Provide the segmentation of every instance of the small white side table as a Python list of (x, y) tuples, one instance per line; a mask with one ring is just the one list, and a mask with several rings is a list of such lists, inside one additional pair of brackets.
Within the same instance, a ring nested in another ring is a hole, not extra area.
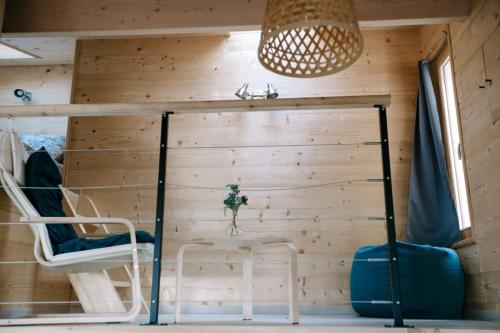
[(244, 286), (243, 297), (243, 320), (251, 320), (253, 315), (252, 283), (253, 275), (253, 264), (252, 255), (253, 251), (273, 247), (285, 247), (289, 252), (288, 270), (289, 306), (289, 320), (291, 324), (298, 324), (299, 320), (297, 268), (297, 250), (290, 240), (282, 238), (253, 238), (241, 236), (217, 239), (194, 239), (180, 247), (177, 254), (176, 291), (175, 322), (180, 324), (182, 278), (183, 270), (183, 260), (185, 249), (193, 247), (204, 247), (208, 249), (228, 251), (237, 251), (243, 254), (243, 282)]

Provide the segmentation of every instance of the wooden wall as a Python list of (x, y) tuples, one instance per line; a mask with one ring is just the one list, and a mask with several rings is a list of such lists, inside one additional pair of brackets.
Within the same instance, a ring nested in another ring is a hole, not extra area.
[[(475, 3), (471, 17), (463, 23), (454, 23), (449, 26), (460, 117), (462, 125), (463, 144), (471, 204), (471, 222), (473, 230), (473, 238), (476, 244), (459, 249), (466, 272), (467, 292), (467, 309), (471, 316), (498, 318), (500, 309), (500, 267), (498, 258), (500, 227), (500, 216), (498, 206), (500, 195), (500, 100), (499, 96), (500, 78), (500, 0), (482, 0)], [(434, 33), (430, 27), (425, 33), (424, 43), (429, 42), (442, 27), (437, 27)], [(492, 80), (491, 84), (485, 83), (486, 78)]]
[[(132, 102), (221, 99), (235, 99), (234, 92), (247, 80), (253, 89), (262, 88), (271, 81), (283, 97), (322, 96), (354, 94), (392, 93), (393, 103), (388, 110), (398, 238), (403, 239), (406, 231), (407, 196), (417, 82), (417, 62), (420, 57), (419, 31), (413, 28), (382, 31), (364, 31), (366, 50), (357, 64), (339, 74), (317, 79), (290, 79), (265, 71), (256, 60), (258, 33), (236, 33), (229, 36), (101, 40), (80, 41), (73, 95), (74, 103)], [(344, 110), (337, 111), (186, 115), (172, 117), (169, 136), (168, 183), (209, 187), (222, 187), (229, 183), (239, 183), (244, 188), (294, 187), (339, 181), (381, 177), (381, 165), (378, 147), (358, 144), (379, 139), (376, 110)], [(240, 210), (242, 228), (248, 233), (290, 237), (299, 248), (300, 300), (302, 306), (325, 307), (346, 306), (349, 298), (349, 272), (354, 251), (362, 245), (385, 243), (385, 228), (383, 222), (366, 220), (365, 216), (380, 216), (384, 213), (382, 185), (378, 183), (354, 182), (342, 185), (289, 191), (249, 192), (250, 205)], [(148, 150), (128, 152), (82, 152), (67, 154), (66, 185), (77, 186), (155, 183), (157, 171), (157, 152), (159, 132), (159, 117), (71, 118), (69, 141), (70, 149), (141, 147)], [(222, 191), (169, 187), (166, 196), (167, 223), (164, 238), (166, 263), (161, 294), (164, 306), (173, 304), (175, 266), (172, 261), (180, 244), (191, 238), (223, 236), (230, 216), (224, 216)], [(241, 298), (240, 264), (220, 264), (221, 255), (198, 252), (192, 255), (202, 262), (187, 265), (186, 296), (192, 306), (215, 305), (211, 310), (232, 304)], [(125, 217), (135, 221), (154, 220), (155, 190), (151, 188), (122, 190), (95, 190), (90, 192), (105, 215)], [(281, 305), (286, 299), (286, 275), (283, 252), (258, 254), (254, 296), (260, 305)], [(140, 228), (152, 230), (152, 223), (137, 223)], [(332, 143), (350, 143), (355, 145), (323, 146)], [(230, 148), (226, 146), (252, 146)], [(144, 286), (151, 284), (146, 278)]]
[[(12, 66), (8, 67), (0, 67), (0, 105), (8, 105), (20, 103), (13, 94), (14, 88), (23, 88), (33, 93), (32, 104), (58, 104), (69, 103), (72, 78), (72, 66), (31, 66), (19, 67)], [(32, 264), (19, 264), (9, 265), (1, 264), (0, 269), (0, 302), (67, 300), (70, 292), (68, 284), (65, 277), (61, 278), (59, 274), (50, 273)], [(0, 261), (21, 260), (33, 260), (33, 235), (27, 226), (0, 226)], [(27, 119), (0, 119), (0, 130), (11, 129), (21, 134), (38, 132), (65, 135), (67, 126), (67, 118), (41, 119), (37, 118)], [(0, 222), (11, 222), (18, 221), (20, 215), (2, 189), (0, 195)], [(30, 305), (24, 306), (0, 306), (0, 312), (7, 312), (12, 315), (29, 312)]]
[[(62, 0), (52, 0), (48, 2), (33, 0), (8, 1), (6, 8), (5, 33), (52, 33), (56, 32), (60, 35), (72, 36), (103, 36), (160, 35), (187, 33), (205, 34), (238, 31), (260, 30), (262, 22), (266, 1), (262, 0), (233, 0), (229, 2), (225, 0), (141, 0), (139, 7), (137, 0), (122, 0), (118, 2), (111, 0), (87, 0), (73, 3)], [(354, 7), (361, 26), (396, 26), (438, 23), (446, 23), (468, 15), (469, 0), (353, 0)]]
[[(19, 88), (32, 92), (33, 96), (31, 104), (66, 104), (70, 102), (71, 88), (73, 69), (73, 65), (56, 65), (52, 66), (0, 66), (0, 105), (14, 105), (23, 103), (20, 99), (16, 98), (13, 93), (14, 89)], [(33, 133), (42, 133), (60, 135), (66, 135), (67, 125), (67, 117), (55, 117), (50, 119), (40, 118), (23, 119), (19, 118), (4, 119), (0, 119), (0, 129), (8, 129), (13, 130), (20, 134)]]
[[(450, 25), (455, 72), (461, 121), (463, 128), (463, 141), (472, 207), (472, 221), (474, 236), (478, 244), (461, 251), (467, 270), (470, 308), (488, 310), (497, 317), (500, 310), (500, 269), (498, 257), (500, 228), (500, 216), (497, 204), (500, 198), (500, 133), (499, 125), (500, 113), (500, 99), (498, 94), (500, 83), (500, 26), (500, 1), (495, 0), (478, 1), (476, 9), (470, 19), (464, 23)], [(485, 79), (492, 79), (492, 84), (485, 83)], [(483, 310), (482, 314), (489, 314)]]

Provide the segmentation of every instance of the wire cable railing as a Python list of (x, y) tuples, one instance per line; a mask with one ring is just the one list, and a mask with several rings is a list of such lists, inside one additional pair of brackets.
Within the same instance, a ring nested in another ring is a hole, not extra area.
[[(241, 191), (248, 192), (284, 191), (295, 190), (313, 189), (313, 188), (333, 186), (343, 186), (341, 185), (363, 182), (373, 183), (374, 182), (383, 182), (383, 179), (373, 178), (363, 178), (359, 179), (352, 179), (309, 185), (286, 187), (262, 188), (249, 188), (241, 187)], [(137, 184), (102, 185), (100, 186), (72, 186), (64, 187), (65, 189), (74, 191), (83, 190), (115, 189), (139, 188), (156, 187), (158, 184), (148, 183), (139, 183)], [(166, 183), (166, 186), (172, 188), (182, 188), (204, 190), (223, 191), (227, 191), (227, 188), (223, 187), (214, 187), (193, 185), (169, 183)], [(20, 189), (39, 190), (61, 190), (61, 187), (43, 187), (19, 186)], [(0, 188), (4, 188), (1, 185)]]
[[(347, 146), (364, 146), (379, 145), (382, 143), (378, 141), (360, 141), (358, 142), (347, 142), (325, 143), (303, 144), (271, 144), (249, 145), (236, 145), (214, 146), (201, 146), (197, 145), (193, 146), (172, 146), (166, 148), (169, 150), (205, 149), (234, 149), (257, 148), (284, 148), (289, 147), (293, 148), (312, 147), (324, 147)], [(116, 148), (111, 148), (89, 147), (91, 148), (67, 149), (57, 149), (58, 152), (66, 152), (70, 153), (75, 152), (133, 152), (140, 151), (158, 153), (158, 148), (138, 147)], [(1, 152), (16, 152), (16, 150), (4, 149), (0, 151)], [(29, 153), (39, 153), (42, 151), (34, 150)]]
[[(236, 259), (226, 260), (222, 259), (218, 261), (206, 261), (206, 258), (191, 258), (189, 259), (183, 259), (182, 263), (187, 263), (213, 265), (218, 265), (222, 264), (226, 265), (237, 264), (243, 264), (245, 261)], [(387, 258), (377, 258), (355, 259), (349, 259), (345, 258), (347, 259), (342, 259), (342, 264), (346, 262), (367, 262), (372, 263), (387, 262), (390, 260)], [(35, 259), (28, 259), (26, 260), (0, 260), (0, 265), (23, 264), (39, 264)], [(286, 264), (289, 262), (285, 260), (280, 261), (266, 260), (264, 261), (255, 261), (254, 264), (259, 265), (273, 265)], [(132, 263), (132, 260), (108, 260), (98, 259), (91, 261), (97, 263), (123, 263), (125, 264)], [(178, 261), (175, 259), (162, 259), (161, 262), (163, 264), (177, 264)], [(140, 263), (153, 263), (153, 260), (139, 260)], [(299, 262), (303, 262), (308, 260), (299, 259)]]
[[(365, 141), (363, 142), (349, 142), (302, 144), (252, 145), (204, 146), (182, 146), (168, 147), (168, 150), (216, 149), (279, 148), (306, 148), (349, 146), (378, 146), (382, 142), (374, 141)], [(357, 183), (380, 183), (385, 179), (375, 178), (355, 178), (307, 185), (276, 187), (240, 187), (243, 192), (267, 192), (304, 190), (328, 187), (343, 187)], [(89, 186), (69, 186), (64, 189), (75, 191), (117, 189), (134, 189), (157, 188), (159, 184), (146, 182), (134, 184), (116, 184)], [(104, 148), (66, 149), (60, 150), (65, 153), (76, 153), (99, 152), (109, 153), (120, 152), (132, 153), (141, 152), (150, 153), (157, 152), (157, 148), (129, 147), (131, 148)], [(244, 260), (224, 257), (219, 260), (205, 257), (184, 259), (181, 261), (187, 264), (210, 265), (224, 265), (243, 264)], [(59, 301), (0, 301), (0, 306), (45, 305), (56, 305), (81, 304), (81, 302), (69, 300)], [(218, 186), (204, 186), (189, 184), (165, 183), (166, 187), (172, 189), (191, 189), (205, 191), (227, 191), (227, 188)], [(358, 259), (350, 257), (336, 258), (334, 267), (342, 266), (355, 262), (378, 263), (387, 263), (391, 261), (387, 258), (372, 258)], [(249, 218), (239, 218), (240, 221), (250, 220), (267, 221), (312, 221), (317, 222), (317, 216), (306, 218)], [(34, 259), (12, 259), (0, 260), (0, 265), (34, 265), (39, 263)], [(347, 300), (343, 302), (329, 302), (330, 305), (349, 305), (354, 303), (377, 304), (393, 304), (392, 300), (379, 300), (353, 301)], [(249, 301), (237, 299), (216, 300), (198, 299), (185, 299), (178, 302), (185, 303), (235, 302), (241, 304)], [(288, 263), (287, 259), (269, 260), (255, 260), (253, 265), (273, 265), (284, 265)], [(201, 219), (173, 219), (166, 219), (172, 221), (182, 220), (192, 222), (229, 222), (232, 220), (223, 218)], [(342, 219), (347, 220), (355, 219), (373, 221), (385, 221), (385, 216), (355, 216)], [(111, 260), (97, 259), (95, 263), (113, 263), (132, 264), (132, 260)], [(20, 186), (24, 190), (62, 190), (58, 187), (38, 187)], [(287, 303), (283, 301), (263, 299), (252, 299), (251, 303)], [(163, 259), (159, 261), (163, 265), (175, 265), (179, 263), (176, 259)], [(146, 223), (155, 224), (156, 220), (132, 220), (131, 223)], [(0, 222), (0, 225), (19, 225), (23, 222)], [(153, 264), (154, 260), (142, 260), (138, 261), (142, 265)], [(299, 256), (299, 263), (313, 262), (316, 258), (308, 260)], [(171, 300), (158, 300), (158, 302), (171, 304), (176, 302)], [(132, 303), (132, 300), (121, 300), (120, 303)], [(326, 221), (336, 220), (336, 218), (320, 219)], [(107, 303), (114, 302), (103, 300), (98, 302)]]
[[(233, 299), (220, 299), (207, 301), (206, 299), (186, 299), (179, 302), (182, 303), (198, 303), (202, 304), (223, 302), (226, 303), (235, 303), (239, 304), (246, 303), (277, 304), (275, 303), (284, 304), (288, 304), (282, 300), (254, 299), (250, 301)], [(63, 300), (59, 301), (0, 301), (0, 306), (38, 305), (71, 305), (80, 304), (80, 301), (70, 301)], [(389, 300), (358, 300), (356, 301), (343, 301), (329, 302), (329, 305), (349, 305), (354, 303), (359, 304), (389, 305), (393, 302)], [(97, 300), (92, 303), (118, 303), (118, 301), (110, 300), (103, 300), (97, 301)], [(174, 304), (175, 300), (161, 300), (161, 303), (167, 303)], [(121, 303), (129, 304), (133, 303), (133, 300), (122, 300)], [(146, 303), (151, 301), (146, 299)]]

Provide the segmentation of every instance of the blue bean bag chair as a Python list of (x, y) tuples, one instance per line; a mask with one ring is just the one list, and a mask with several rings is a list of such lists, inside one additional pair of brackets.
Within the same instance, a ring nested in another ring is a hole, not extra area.
[[(465, 287), (464, 286), (464, 275), (460, 260), (457, 254), (454, 250), (446, 248), (397, 242), (403, 317), (407, 319), (458, 319), (463, 317)], [(392, 304), (373, 304), (364, 302), (375, 300), (391, 300), (391, 289), (389, 263), (385, 261), (366, 261), (370, 258), (388, 258), (388, 244), (380, 246), (367, 246), (359, 249), (355, 255), (355, 259), (363, 259), (358, 261), (354, 260), (351, 272), (350, 289), (353, 309), (362, 317), (393, 318)]]

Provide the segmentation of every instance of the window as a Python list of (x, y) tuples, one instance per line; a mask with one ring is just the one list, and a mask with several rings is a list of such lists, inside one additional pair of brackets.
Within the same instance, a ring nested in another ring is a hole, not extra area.
[(27, 52), (2, 42), (0, 42), (0, 60), (4, 60), (23, 59), (28, 59), (37, 58), (36, 56)]
[(437, 68), (442, 108), (442, 124), (447, 154), (448, 169), (456, 206), (461, 231), (469, 229), (471, 225), (470, 221), (469, 204), (466, 177), (464, 168), (463, 151), (461, 143), (460, 124), (458, 117), (454, 85), (452, 65), (449, 54), (445, 52), (437, 61)]

